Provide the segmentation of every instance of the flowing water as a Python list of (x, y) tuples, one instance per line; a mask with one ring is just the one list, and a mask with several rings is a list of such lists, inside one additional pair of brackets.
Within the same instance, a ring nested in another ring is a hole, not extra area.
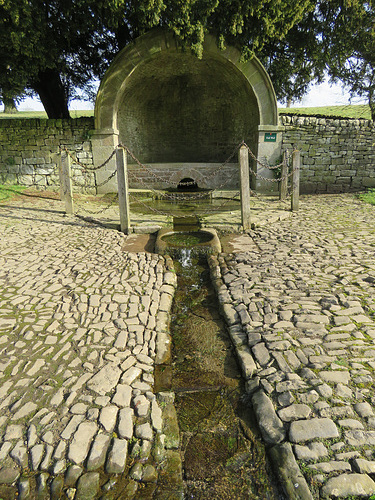
[(176, 395), (175, 404), (177, 411), (181, 436), (185, 499), (239, 499), (281, 499), (267, 461), (264, 448), (259, 437), (232, 346), (226, 331), (225, 325), (219, 313), (217, 300), (210, 279), (206, 256), (190, 249), (184, 248), (176, 251), (171, 250), (178, 278), (178, 285), (174, 303), (171, 326), (173, 349), (172, 376), (172, 389)]

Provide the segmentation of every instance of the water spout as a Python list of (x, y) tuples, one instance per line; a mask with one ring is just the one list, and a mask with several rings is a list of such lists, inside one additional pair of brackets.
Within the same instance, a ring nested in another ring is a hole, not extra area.
[(187, 268), (191, 267), (192, 263), (192, 252), (191, 248), (181, 248), (180, 251), (180, 256), (179, 261), (181, 265), (183, 268)]

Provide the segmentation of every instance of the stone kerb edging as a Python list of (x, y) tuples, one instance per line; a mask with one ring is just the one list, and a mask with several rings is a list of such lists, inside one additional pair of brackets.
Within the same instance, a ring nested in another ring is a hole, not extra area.
[[(180, 438), (177, 414), (174, 404), (175, 394), (171, 391), (167, 392), (159, 392), (156, 396), (162, 411), (162, 433), (157, 434), (155, 440), (155, 446), (159, 451), (159, 462), (162, 466), (163, 472), (159, 474), (158, 481), (159, 487), (167, 497), (172, 497), (178, 499), (183, 498), (182, 460), (179, 450), (180, 442)], [(160, 289), (160, 298), (155, 327), (156, 334), (155, 365), (170, 365), (172, 360), (171, 355), (172, 340), (170, 333), (170, 315), (173, 301), (177, 285), (177, 277), (174, 267), (172, 258), (168, 255), (164, 255), (164, 265), (165, 271), (163, 277), (163, 283)]]
[[(286, 441), (287, 431), (283, 422), (277, 415), (272, 401), (260, 386), (260, 378), (255, 374), (262, 369), (254, 358), (251, 351), (247, 345), (248, 334), (243, 330), (242, 325), (246, 325), (250, 319), (245, 308), (236, 309), (232, 304), (232, 300), (226, 287), (224, 281), (227, 268), (226, 263), (223, 257), (208, 256), (208, 260), (212, 281), (218, 297), (221, 309), (226, 321), (230, 337), (235, 348), (239, 363), (246, 382), (246, 390), (251, 396), (251, 400), (259, 428), (263, 439), (269, 448), (269, 454), (275, 471), (286, 495), (289, 500), (313, 500), (312, 495), (305, 479), (297, 463), (290, 443)], [(233, 275), (228, 280), (234, 279)], [(265, 351), (264, 355), (269, 355)]]

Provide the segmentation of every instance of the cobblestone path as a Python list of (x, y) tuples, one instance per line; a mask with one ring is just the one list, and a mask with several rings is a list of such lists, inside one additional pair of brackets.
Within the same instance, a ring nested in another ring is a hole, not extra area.
[[(220, 299), (243, 370), (263, 437), (270, 446), (270, 453), (292, 498), (368, 498), (375, 494), (375, 390), (375, 207), (364, 204), (351, 195), (303, 197), (300, 211), (285, 220), (251, 232), (252, 240), (248, 242), (248, 250), (213, 259), (211, 263)], [(296, 469), (296, 461), (304, 476)]]
[[(105, 473), (110, 477), (123, 472), (133, 462), (129, 474), (132, 479), (118, 498), (132, 498), (141, 479), (144, 484), (154, 485), (157, 479), (156, 466), (163, 453), (162, 412), (153, 390), (157, 335), (167, 328), (167, 315), (174, 291), (175, 275), (167, 271), (164, 258), (154, 254), (133, 254), (122, 251), (125, 236), (116, 231), (101, 228), (60, 213), (61, 202), (40, 199), (38, 203), (10, 202), (11, 207), (0, 205), (0, 460), (0, 498), (14, 499), (18, 488), (20, 498), (25, 498), (36, 489), (40, 498), (59, 498), (63, 488), (68, 498), (96, 498)], [(115, 479), (108, 479), (102, 492), (117, 488)]]
[[(166, 462), (174, 463), (174, 469), (154, 498), (182, 498), (178, 485), (181, 478), (172, 396), (153, 393), (154, 365), (168, 359), (168, 317), (175, 286), (175, 276), (167, 259), (153, 254), (123, 252), (125, 235), (63, 214), (63, 206), (56, 200), (9, 201), (0, 208), (0, 499), (31, 498), (35, 489), (39, 498), (78, 498), (142, 498), (142, 491), (151, 498)], [(236, 252), (211, 258), (211, 269), (224, 315), (227, 320), (262, 433), (290, 498), (368, 498), (375, 494), (375, 388), (375, 207), (361, 203), (351, 195), (302, 197), (300, 212), (244, 235)], [(174, 429), (174, 437), (168, 439), (168, 424)]]

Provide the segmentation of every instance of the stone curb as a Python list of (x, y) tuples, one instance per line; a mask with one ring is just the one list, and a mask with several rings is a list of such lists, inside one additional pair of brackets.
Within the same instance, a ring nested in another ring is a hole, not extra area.
[(290, 500), (312, 500), (313, 498), (305, 479), (302, 474), (294, 456), (290, 443), (281, 443), (283, 444), (278, 444), (269, 449), (269, 455), (274, 469), (283, 487), (285, 493)]
[[(294, 456), (290, 443), (284, 441), (286, 437), (286, 432), (284, 424), (277, 415), (271, 400), (259, 386), (259, 377), (255, 376), (259, 368), (257, 361), (253, 356), (249, 348), (238, 343), (238, 336), (242, 329), (239, 316), (233, 305), (223, 300), (225, 287), (218, 258), (214, 256), (208, 256), (208, 262), (212, 281), (217, 294), (221, 310), (228, 326), (229, 331), (246, 383), (247, 392), (252, 393), (251, 399), (257, 422), (263, 439), (265, 443), (272, 446), (268, 451), (273, 467), (288, 500), (312, 500), (313, 497)], [(234, 325), (238, 328), (233, 331)], [(220, 262), (223, 266), (224, 261)]]

